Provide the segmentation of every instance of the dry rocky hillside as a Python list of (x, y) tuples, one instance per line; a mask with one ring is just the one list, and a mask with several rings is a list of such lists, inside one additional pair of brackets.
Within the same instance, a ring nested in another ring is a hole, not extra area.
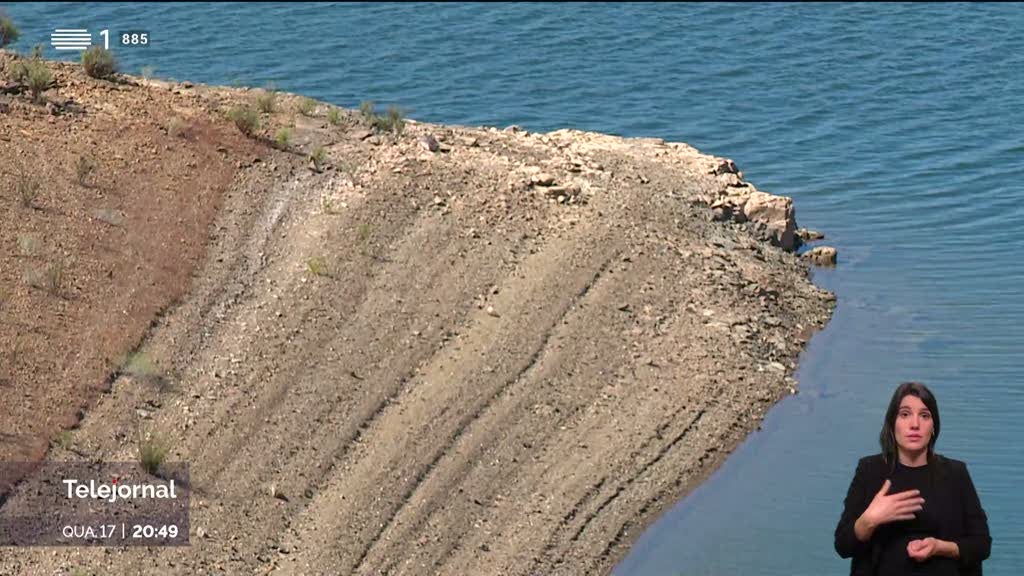
[[(792, 253), (798, 241), (791, 200), (756, 191), (729, 160), (707, 156), (684, 144), (563, 130), (541, 135), (513, 128), (475, 128), (389, 121), (289, 95), (119, 77), (115, 81), (88, 79), (78, 65), (49, 63), (55, 80), (37, 104), (13, 83), (0, 81), (0, 168), (3, 172), (0, 237), (0, 459), (138, 460), (140, 431), (169, 448), (167, 460), (188, 462), (193, 486), (188, 548), (8, 548), (0, 558), (0, 574), (307, 574), (585, 575), (608, 573), (650, 521), (704, 479), (759, 422), (769, 407), (798, 386), (791, 376), (805, 341), (829, 319), (834, 298), (808, 281), (808, 263)], [(248, 137), (225, 116), (240, 105), (262, 106), (257, 126), (238, 118)]]

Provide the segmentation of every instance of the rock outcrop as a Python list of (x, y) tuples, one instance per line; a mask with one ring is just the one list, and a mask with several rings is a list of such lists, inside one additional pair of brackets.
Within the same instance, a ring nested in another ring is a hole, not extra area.
[(823, 247), (816, 247), (802, 254), (802, 258), (818, 266), (829, 267), (836, 265), (837, 257), (837, 252), (835, 248), (822, 246)]
[(737, 170), (732, 160), (716, 158), (709, 173), (719, 178), (725, 184), (709, 202), (715, 220), (732, 221), (739, 223), (749, 223), (752, 229), (763, 238), (786, 251), (793, 251), (800, 246), (800, 239), (796, 234), (797, 228), (792, 198), (770, 194), (759, 190), (742, 179), (742, 173)]

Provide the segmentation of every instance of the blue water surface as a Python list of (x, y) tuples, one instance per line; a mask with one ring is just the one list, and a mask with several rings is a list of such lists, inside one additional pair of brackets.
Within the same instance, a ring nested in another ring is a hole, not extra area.
[(365, 99), (404, 107), (415, 119), (452, 124), (520, 125), (532, 131), (573, 128), (688, 142), (705, 152), (733, 158), (757, 188), (794, 197), (800, 224), (824, 231), (841, 256), (838, 269), (815, 273), (815, 281), (839, 296), (834, 319), (811, 343), (798, 370), (801, 392), (774, 407), (765, 422), (711, 479), (650, 527), (615, 571), (619, 575), (844, 575), (849, 567), (832, 549), (832, 534), (857, 457), (873, 452), (888, 396), (899, 381), (913, 379), (929, 383), (939, 399), (942, 421), (939, 451), (966, 461), (987, 511), (995, 543), (985, 574), (1015, 576), (1024, 570), (1024, 493), (1015, 483), (1024, 476), (1023, 413), (1024, 254), (1024, 7), (1010, 4), (697, 4), (261, 4), (30, 3), (5, 6), (24, 34), (15, 49), (47, 42), (53, 28), (88, 28), (99, 43), (98, 30), (149, 32), (149, 47), (112, 47), (127, 72), (152, 65), (156, 76), (207, 83), (275, 86), (353, 108)]

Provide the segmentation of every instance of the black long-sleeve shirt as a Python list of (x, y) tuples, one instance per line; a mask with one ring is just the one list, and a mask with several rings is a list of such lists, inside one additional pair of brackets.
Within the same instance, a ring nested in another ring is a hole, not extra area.
[[(835, 548), (842, 558), (851, 558), (851, 576), (904, 576), (908, 575), (947, 576), (981, 576), (981, 562), (989, 556), (991, 547), (987, 518), (965, 464), (959, 461), (936, 455), (924, 466), (914, 468), (895, 463), (895, 469), (878, 454), (860, 459), (844, 503), (844, 509), (835, 533)], [(926, 502), (913, 520), (894, 522), (877, 527), (869, 542), (860, 542), (854, 534), (854, 524), (868, 506), (887, 478), (891, 480), (890, 494), (912, 489), (919, 489)], [(923, 563), (909, 558), (906, 548), (909, 541), (929, 537), (958, 543), (960, 556), (958, 560), (935, 556)]]

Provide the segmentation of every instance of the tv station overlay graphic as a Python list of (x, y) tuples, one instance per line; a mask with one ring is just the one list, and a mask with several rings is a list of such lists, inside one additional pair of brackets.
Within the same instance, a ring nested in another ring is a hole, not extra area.
[[(54, 49), (62, 51), (70, 50), (79, 51), (85, 51), (93, 45), (93, 37), (87, 28), (56, 28), (50, 35), (50, 44)], [(127, 47), (144, 47), (150, 45), (151, 35), (146, 31), (136, 31), (132, 30), (114, 34), (114, 41), (118, 46)], [(104, 49), (110, 49), (111, 33), (109, 29), (102, 29), (98, 35), (102, 40)]]
[(137, 462), (112, 463), (108, 462), (0, 462), (0, 546), (189, 546), (189, 501), (191, 492), (187, 464), (163, 464), (151, 475)]

